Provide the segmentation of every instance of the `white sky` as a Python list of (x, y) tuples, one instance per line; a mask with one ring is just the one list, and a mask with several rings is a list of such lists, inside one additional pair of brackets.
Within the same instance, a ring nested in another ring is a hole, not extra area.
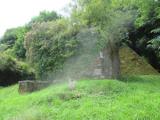
[(2, 36), (6, 29), (15, 27), (23, 25), (28, 22), (29, 22), (31, 18), (38, 15), (40, 11), (46, 10), (49, 11), (55, 10), (56, 11), (59, 13), (64, 13), (64, 9), (62, 9), (72, 1), (70, 0), (0, 0), (0, 36)]

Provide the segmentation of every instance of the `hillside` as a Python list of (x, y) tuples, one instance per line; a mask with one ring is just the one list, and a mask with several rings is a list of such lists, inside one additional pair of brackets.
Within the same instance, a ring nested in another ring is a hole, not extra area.
[(113, 80), (82, 80), (77, 82), (75, 91), (72, 91), (69, 90), (66, 83), (57, 85), (53, 85), (48, 88), (41, 91), (37, 92), (31, 94), (19, 95), (17, 91), (18, 86), (17, 85), (6, 88), (0, 88), (0, 120), (135, 120), (133, 119), (140, 120), (159, 120), (160, 118), (159, 110), (160, 100), (160, 76), (140, 76), (138, 77), (130, 77), (126, 79), (124, 77), (121, 81)]
[(157, 70), (150, 65), (146, 59), (146, 58), (139, 56), (135, 51), (128, 47), (122, 47), (120, 50), (121, 67), (121, 73), (124, 75), (136, 75), (134, 74), (138, 75), (136, 74), (141, 75), (152, 75), (159, 74)]

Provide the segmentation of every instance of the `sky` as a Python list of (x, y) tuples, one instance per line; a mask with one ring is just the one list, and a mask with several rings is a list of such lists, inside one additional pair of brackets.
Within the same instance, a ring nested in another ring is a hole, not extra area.
[(61, 14), (65, 14), (65, 10), (64, 8), (72, 1), (70, 0), (0, 0), (0, 36), (2, 36), (6, 30), (6, 29), (11, 28), (17, 27), (25, 24), (30, 21), (33, 16), (37, 16), (39, 13), (39, 12), (44, 10), (51, 11), (53, 10), (56, 11)]

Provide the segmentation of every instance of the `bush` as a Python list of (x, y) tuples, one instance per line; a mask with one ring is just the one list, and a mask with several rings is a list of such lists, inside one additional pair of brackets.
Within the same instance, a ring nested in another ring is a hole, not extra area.
[(4, 54), (0, 54), (0, 86), (6, 86), (14, 84), (21, 80), (25, 80), (28, 79), (32, 80), (36, 78), (35, 77), (34, 70), (30, 68), (29, 67), (26, 63), (16, 61), (15, 59), (10, 56)]
[(64, 62), (66, 61), (66, 59), (74, 55), (75, 54), (78, 42), (75, 38), (78, 30), (78, 27), (73, 27), (68, 21), (64, 19), (60, 19), (60, 20), (49, 22), (38, 23), (34, 25), (31, 31), (26, 34), (24, 43), (26, 50), (26, 55), (27, 59), (35, 68), (38, 74), (36, 75), (41, 79), (46, 79), (46, 76), (47, 78), (49, 72), (56, 73), (62, 70)]

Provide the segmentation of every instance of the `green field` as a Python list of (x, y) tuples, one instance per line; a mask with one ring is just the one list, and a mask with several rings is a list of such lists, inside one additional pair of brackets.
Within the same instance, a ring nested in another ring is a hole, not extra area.
[(123, 78), (121, 81), (113, 80), (81, 80), (76, 84), (76, 88), (73, 92), (68, 89), (67, 83), (55, 85), (50, 86), (50, 87), (40, 91), (31, 94), (19, 95), (17, 91), (18, 91), (18, 85), (13, 86), (6, 88), (0, 88), (0, 120), (160, 120), (160, 115), (159, 111), (160, 107), (160, 76), (140, 76), (136, 77)]

